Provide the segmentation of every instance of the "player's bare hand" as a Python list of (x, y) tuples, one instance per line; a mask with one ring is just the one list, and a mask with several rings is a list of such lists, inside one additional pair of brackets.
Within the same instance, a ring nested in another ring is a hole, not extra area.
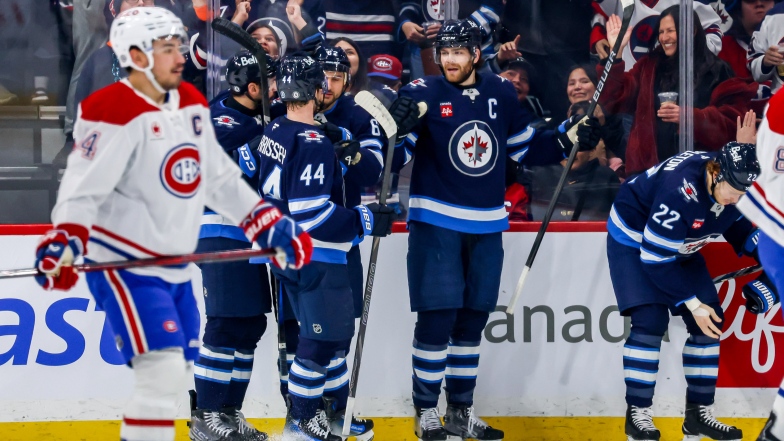
[(407, 40), (415, 44), (420, 45), (424, 44), (426, 40), (424, 32), (422, 27), (414, 23), (409, 21), (402, 25), (402, 30)]
[(692, 313), (696, 322), (705, 335), (709, 337), (719, 339), (723, 332), (715, 325), (723, 321), (718, 316), (713, 308), (705, 304), (700, 304)]
[(251, 8), (250, 1), (246, 0), (236, 0), (236, 9), (231, 21), (241, 26), (247, 21)]
[(507, 42), (501, 45), (498, 51), (497, 59), (497, 63), (502, 64), (508, 61), (513, 60), (523, 55), (517, 50), (520, 39), (520, 35), (517, 35), (513, 41)]
[(779, 46), (770, 46), (766, 51), (763, 58), (763, 64), (767, 66), (778, 66), (784, 63), (784, 56), (779, 50)]
[(678, 124), (680, 120), (680, 108), (678, 105), (671, 102), (663, 103), (660, 108), (657, 112), (657, 116), (661, 118), (665, 122), (674, 123)]
[(599, 55), (600, 59), (604, 59), (609, 56), (610, 48), (610, 42), (606, 39), (602, 39), (596, 43), (595, 48), (596, 53)]
[[(622, 25), (622, 21), (620, 17), (614, 14), (608, 19), (606, 26), (607, 38), (610, 48), (614, 47), (619, 36)], [(618, 53), (622, 53), (624, 49), (629, 43), (632, 29), (629, 28), (623, 38)]]
[(742, 118), (738, 115), (737, 120), (737, 125), (736, 140), (741, 143), (756, 144), (756, 136), (757, 132), (756, 125), (756, 115), (753, 110), (749, 110)]
[(301, 7), (301, 3), (297, 0), (289, 0), (286, 7), (286, 12), (289, 22), (300, 30), (302, 30), (307, 24), (307, 23), (302, 16)]

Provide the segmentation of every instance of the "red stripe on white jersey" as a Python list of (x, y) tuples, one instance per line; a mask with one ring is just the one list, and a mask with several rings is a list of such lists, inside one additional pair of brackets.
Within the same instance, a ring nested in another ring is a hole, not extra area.
[(784, 220), (784, 213), (777, 207), (772, 204), (768, 199), (764, 191), (760, 185), (755, 181), (752, 186), (754, 190), (758, 193), (764, 203), (771, 209), (779, 216)]
[[(133, 249), (135, 251), (128, 254), (138, 254), (138, 251), (145, 254), (148, 256), (136, 256), (139, 257), (162, 257), (163, 255), (150, 250), (128, 239), (97, 225), (93, 225), (92, 229), (108, 238)], [(111, 245), (117, 245), (116, 243)]]
[(106, 271), (105, 274), (110, 285), (114, 293), (124, 320), (128, 334), (130, 337), (132, 347), (135, 355), (140, 355), (149, 351), (145, 335), (140, 318), (133, 299), (130, 294), (130, 292), (116, 271)]

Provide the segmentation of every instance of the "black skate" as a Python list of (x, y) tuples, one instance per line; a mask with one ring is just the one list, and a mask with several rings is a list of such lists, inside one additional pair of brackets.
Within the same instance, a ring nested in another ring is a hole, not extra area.
[(446, 441), (448, 436), (439, 416), (437, 408), (428, 408), (424, 409), (416, 408), (415, 425), (415, 433), (419, 440), (420, 441)]
[(248, 439), (244, 437), (239, 432), (228, 425), (226, 421), (229, 417), (220, 412), (198, 409), (192, 412), (191, 420), (188, 424), (190, 428), (189, 436), (192, 441), (244, 441)]
[(283, 440), (288, 441), (344, 441), (340, 436), (332, 435), (327, 428), (322, 425), (325, 420), (318, 415), (308, 420), (298, 420), (292, 419), (286, 423), (283, 433)]
[[(342, 435), (345, 416), (345, 409), (340, 411), (334, 411), (334, 405), (335, 399), (330, 397), (323, 397), (325, 409), (323, 418), (326, 422), (327, 426), (333, 435), (337, 435), (344, 439), (348, 437), (354, 437), (356, 441), (371, 441), (375, 438), (373, 430), (374, 424), (372, 420), (359, 418), (353, 415), (351, 423), (350, 434), (345, 437)], [(321, 419), (322, 417), (316, 415)]]
[(653, 416), (652, 408), (648, 407), (639, 407), (628, 404), (626, 413), (625, 432), (627, 436), (627, 441), (656, 441), (660, 440), (660, 431), (654, 425), (652, 420)]
[(243, 413), (237, 408), (233, 407), (234, 408), (223, 408), (223, 414), (227, 417), (226, 421), (228, 425), (239, 432), (243, 436), (243, 440), (250, 441), (268, 441), (269, 438), (267, 434), (258, 430), (246, 420)]
[(684, 435), (684, 441), (699, 441), (704, 437), (719, 441), (740, 441), (743, 435), (741, 430), (733, 426), (730, 426), (720, 422), (714, 417), (712, 406), (708, 406), (686, 402), (685, 420), (682, 427)]
[(499, 441), (504, 439), (504, 432), (491, 427), (476, 415), (473, 407), (448, 405), (444, 420), (444, 427), (447, 433), (463, 440), (468, 439), (473, 439), (481, 441)]
[(776, 423), (777, 417), (775, 413), (771, 412), (770, 416), (765, 425), (762, 431), (756, 441), (783, 441), (778, 437), (773, 434), (773, 427)]

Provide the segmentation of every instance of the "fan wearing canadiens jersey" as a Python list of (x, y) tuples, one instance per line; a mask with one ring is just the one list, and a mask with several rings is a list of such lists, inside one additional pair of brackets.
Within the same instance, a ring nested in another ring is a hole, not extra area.
[[(129, 77), (94, 93), (80, 103), (74, 134), (77, 141), (70, 156), (52, 215), (53, 228), (41, 240), (36, 251), (36, 266), (42, 274), (35, 279), (46, 289), (71, 289), (79, 278), (71, 264), (82, 255), (88, 261), (102, 262), (194, 253), (197, 243), (201, 215), (205, 204), (243, 228), (246, 238), (278, 253), (277, 266), (299, 268), (310, 260), (311, 238), (277, 208), (265, 202), (242, 180), (240, 169), (221, 148), (215, 138), (206, 101), (192, 85), (181, 81), (187, 40), (182, 21), (164, 8), (133, 8), (120, 14), (111, 25), (110, 42), (122, 67), (128, 69)], [(121, 424), (120, 437), (128, 441), (174, 441), (174, 418), (199, 346), (199, 315), (191, 286), (190, 271), (183, 265), (87, 273), (86, 280), (96, 302), (105, 312), (125, 361), (134, 369), (135, 384)]]
[[(622, 185), (613, 204), (608, 222), (607, 252), (611, 277), (620, 313), (631, 318), (631, 331), (624, 345), (623, 360), (627, 407), (625, 432), (629, 440), (660, 440), (660, 433), (653, 424), (652, 406), (662, 340), (667, 330), (670, 314), (681, 316), (690, 334), (683, 349), (683, 366), (687, 385), (685, 419), (682, 429), (686, 439), (741, 440), (742, 431), (715, 419), (712, 413), (719, 363), (719, 344), (723, 315), (717, 292), (699, 250), (709, 242), (722, 235), (739, 255), (745, 254), (758, 260), (758, 229), (738, 211), (735, 205), (758, 176), (760, 169), (753, 144), (731, 142), (717, 152), (684, 152), (656, 165)], [(769, 311), (773, 285), (765, 275), (743, 287), (747, 310), (756, 313)], [(753, 114), (748, 123), (753, 127)]]

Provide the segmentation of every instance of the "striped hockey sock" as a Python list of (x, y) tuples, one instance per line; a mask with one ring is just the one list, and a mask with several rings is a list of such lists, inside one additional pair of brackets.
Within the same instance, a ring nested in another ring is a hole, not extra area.
[(628, 404), (640, 407), (650, 407), (652, 403), (658, 370), (661, 342), (663, 337), (651, 335), (641, 334), (632, 332), (624, 345), (623, 360), (624, 374), (626, 386), (626, 400)]
[(447, 355), (446, 371), (445, 373), (449, 404), (473, 406), (473, 393), (475, 389), (480, 355), (480, 341), (473, 342), (459, 341), (450, 340)]
[(719, 340), (701, 335), (693, 335), (688, 338), (683, 350), (683, 366), (687, 384), (687, 402), (708, 405), (713, 404), (718, 374), (719, 350)]
[(248, 388), (254, 361), (254, 351), (251, 350), (237, 349), (234, 354), (234, 362), (231, 380), (229, 388), (223, 407), (234, 407), (241, 408)]
[[(280, 381), (280, 388), (281, 394), (285, 399), (288, 395), (288, 389), (289, 373), (285, 376), (280, 376), (280, 370), (278, 370)], [(286, 357), (287, 355), (287, 361), (288, 367), (287, 372), (290, 372), (295, 358), (295, 352), (287, 352)], [(280, 360), (275, 364), (279, 366)]]
[(310, 360), (304, 360), (296, 357), (289, 374), (288, 391), (291, 398), (291, 415), (295, 420), (310, 419), (314, 416), (321, 405), (327, 374), (327, 368), (319, 365)]
[(349, 375), (345, 358), (339, 357), (335, 357), (331, 361), (328, 367), (327, 377), (324, 392), (325, 396), (336, 398), (335, 406), (335, 410), (340, 410), (345, 409), (349, 392)]
[(447, 364), (447, 349), (448, 345), (430, 345), (418, 342), (415, 338), (413, 345), (413, 353), (412, 357), (413, 373), (413, 399), (414, 405), (420, 408), (432, 408), (437, 406), (442, 381), (444, 377)]
[(218, 411), (223, 407), (227, 396), (228, 396), (234, 368), (235, 354), (235, 349), (216, 347), (204, 344), (200, 349), (198, 357), (194, 365), (195, 388), (197, 393), (197, 408)]

